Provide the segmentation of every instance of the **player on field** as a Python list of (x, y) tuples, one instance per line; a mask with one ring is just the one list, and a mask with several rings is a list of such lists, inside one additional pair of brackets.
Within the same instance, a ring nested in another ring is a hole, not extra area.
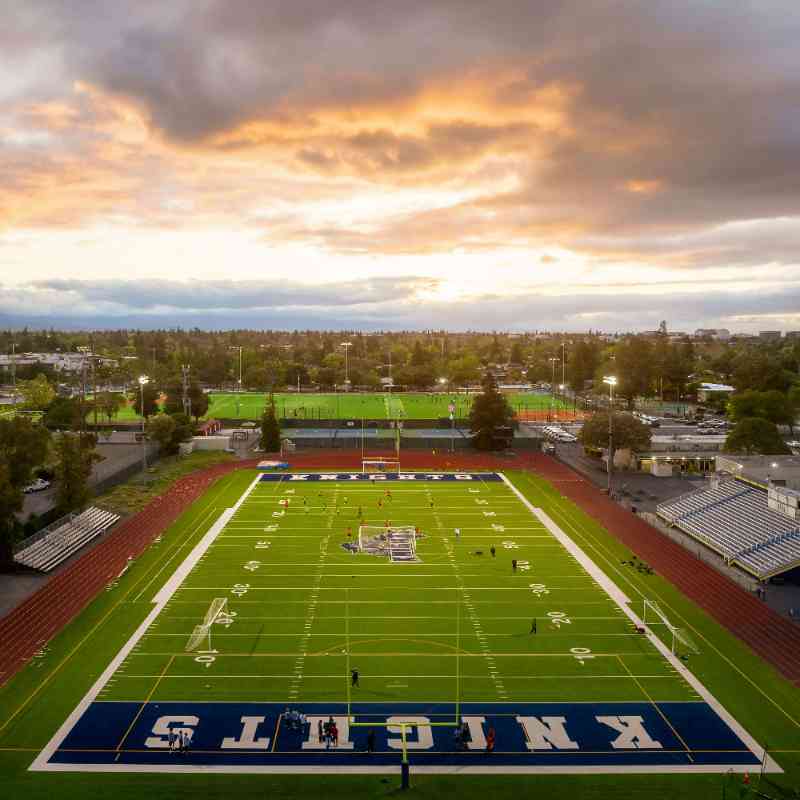
[(512, 572), (516, 573), (517, 569), (517, 560), (513, 558), (511, 563), (512, 565)]
[(385, 492), (385, 496), (388, 501), (392, 501), (392, 495), (391, 490), (387, 488)]
[(455, 537), (458, 541), (460, 539), (460, 535), (461, 533), (460, 528), (456, 528), (454, 529)]
[(496, 557), (496, 549), (494, 545), (491, 545), (490, 550), (491, 555), (493, 558)]
[(354, 689), (359, 687), (359, 677), (360, 677), (358, 669), (351, 669), (351, 685)]
[(529, 635), (536, 634), (537, 632), (537, 620), (538, 619), (534, 618), (531, 621), (531, 625), (529, 633)]

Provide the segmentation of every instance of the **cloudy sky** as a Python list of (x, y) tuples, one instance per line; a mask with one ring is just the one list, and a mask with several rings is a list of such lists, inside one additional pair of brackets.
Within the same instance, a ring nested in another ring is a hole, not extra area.
[(800, 329), (800, 4), (795, 0), (672, 0), (663, 3), (619, 0), (325, 0), (136, 0), (4, 0), (0, 40), (0, 325), (302, 327), (611, 330), (653, 329), (665, 318), (671, 328)]

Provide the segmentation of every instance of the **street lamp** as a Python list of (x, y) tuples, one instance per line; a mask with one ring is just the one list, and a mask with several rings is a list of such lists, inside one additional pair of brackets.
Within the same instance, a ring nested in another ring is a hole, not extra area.
[(240, 395), (242, 388), (242, 354), (243, 346), (229, 346), (229, 349), (234, 350), (238, 350), (239, 354), (239, 369), (238, 388), (236, 400), (236, 415), (238, 420), (240, 413)]
[(140, 375), (138, 379), (140, 387), (140, 409), (142, 416), (142, 453), (143, 471), (146, 471), (147, 467), (146, 441), (145, 436), (145, 421), (144, 396), (143, 394), (144, 386), (149, 383), (149, 379), (147, 375)]
[(603, 382), (609, 386), (610, 395), (609, 414), (608, 441), (608, 454), (607, 467), (608, 481), (607, 488), (609, 497), (611, 496), (612, 482), (613, 458), (613, 395), (614, 387), (617, 383), (617, 378), (614, 376), (603, 376)]
[(345, 385), (349, 386), (350, 383), (349, 374), (348, 350), (352, 346), (352, 342), (340, 342), (340, 346), (344, 348), (345, 352)]
[(555, 365), (561, 360), (557, 357), (551, 357), (548, 359), (550, 362), (552, 367), (551, 388), (551, 392), (550, 415), (552, 419), (555, 402), (554, 404), (555, 396), (554, 398), (555, 388)]

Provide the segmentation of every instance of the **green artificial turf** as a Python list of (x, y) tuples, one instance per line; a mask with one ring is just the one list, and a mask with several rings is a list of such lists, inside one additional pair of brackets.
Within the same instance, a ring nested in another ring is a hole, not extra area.
[[(362, 675), (357, 700), (694, 700), (694, 693), (645, 639), (636, 635), (614, 604), (503, 484), (392, 484), (390, 500), (382, 484), (259, 483), (192, 572), (99, 699), (118, 700), (242, 700), (302, 702), (349, 699), (348, 667), (357, 666)], [(149, 611), (151, 599), (223, 510), (236, 502), (255, 474), (243, 470), (219, 481), (35, 660), (0, 691), (0, 780), (12, 797), (84, 797), (91, 793), (116, 797), (187, 797), (201, 792), (206, 797), (306, 796), (333, 788), (353, 797), (384, 796), (395, 791), (397, 779), (374, 776), (267, 776), (32, 774), (24, 770)], [(622, 564), (631, 554), (545, 481), (521, 471), (508, 474), (533, 504), (542, 508), (638, 606), (643, 598), (657, 600), (672, 621), (690, 631), (702, 650), (688, 666), (736, 719), (770, 750), (787, 774), (769, 777), (760, 787), (773, 797), (800, 782), (800, 693), (659, 576), (643, 574)], [(716, 775), (653, 775), (519, 776), (414, 776), (412, 796), (431, 797), (457, 792), (460, 797), (510, 797), (535, 788), (536, 793), (572, 792), (581, 797), (721, 797), (726, 778)], [(418, 564), (392, 564), (375, 556), (350, 554), (340, 547), (364, 517), (370, 524), (409, 524), (421, 527)], [(213, 629), (215, 660), (207, 666), (183, 648), (214, 597), (227, 596), (234, 623)], [(307, 600), (319, 575), (317, 613), (309, 620)], [(581, 663), (568, 651), (575, 647), (590, 649), (594, 657)], [(480, 639), (486, 640), (500, 679), (490, 672)], [(511, 558), (529, 562), (530, 569), (512, 573)], [(306, 651), (298, 681), (295, 658)], [(538, 620), (538, 634), (528, 635), (532, 617)], [(726, 789), (738, 796), (739, 778)], [(284, 515), (278, 499), (291, 500)]]

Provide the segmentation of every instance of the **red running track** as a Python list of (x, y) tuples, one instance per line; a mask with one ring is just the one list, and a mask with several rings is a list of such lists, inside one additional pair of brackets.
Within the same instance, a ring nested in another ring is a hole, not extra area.
[(754, 651), (777, 668), (788, 679), (800, 687), (800, 628), (775, 612), (736, 583), (694, 556), (686, 549), (610, 499), (596, 487), (570, 468), (547, 456), (539, 456), (534, 459), (533, 469), (555, 485), (559, 492), (574, 502), (641, 558)]
[[(571, 469), (541, 454), (521, 455), (513, 458), (470, 453), (460, 454), (404, 451), (402, 462), (407, 469), (471, 469), (492, 470), (527, 468), (542, 475), (627, 546), (793, 682), (800, 686), (800, 631), (747, 592), (647, 524), (621, 508)], [(0, 686), (7, 681), (124, 569), (129, 557), (137, 557), (193, 502), (204, 494), (216, 479), (236, 469), (255, 467), (255, 460), (216, 465), (178, 480), (165, 494), (153, 500), (142, 511), (120, 524), (106, 539), (52, 578), (48, 583), (0, 621)], [(291, 456), (293, 469), (361, 469), (361, 451), (314, 451)]]

